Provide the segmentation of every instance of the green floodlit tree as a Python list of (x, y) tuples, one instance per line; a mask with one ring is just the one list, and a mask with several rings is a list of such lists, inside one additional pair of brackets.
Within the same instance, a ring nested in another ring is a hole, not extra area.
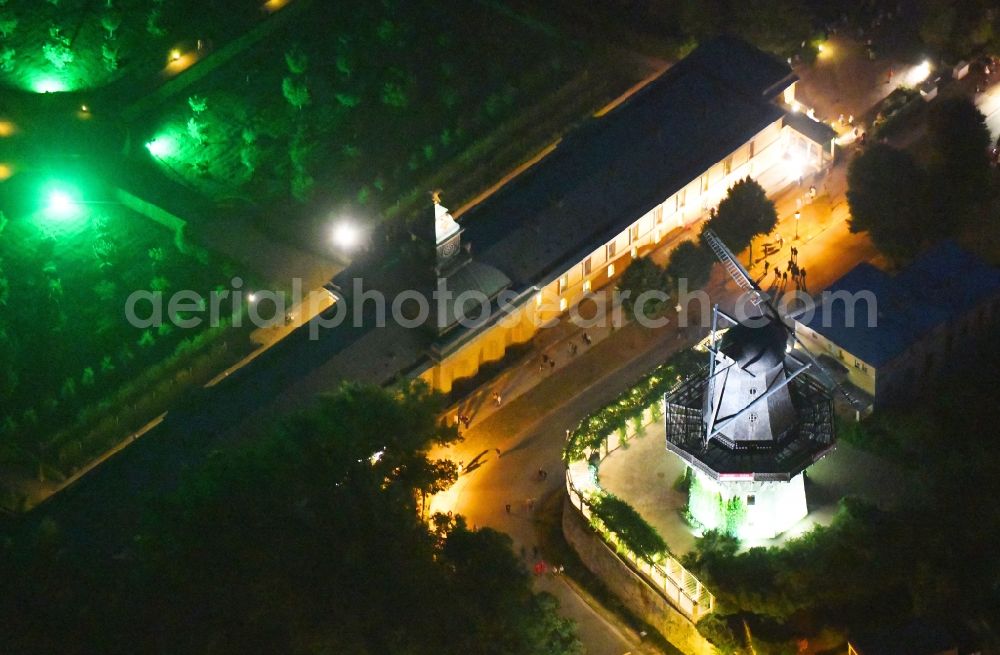
[(5, 46), (0, 49), (0, 70), (8, 72), (13, 71), (16, 54), (15, 49)]
[(206, 98), (204, 96), (192, 95), (187, 100), (189, 106), (191, 110), (195, 115), (199, 115), (206, 111), (208, 103)]
[(618, 290), (623, 293), (628, 292), (628, 297), (623, 300), (622, 306), (629, 318), (636, 318), (637, 314), (650, 318), (656, 315), (663, 309), (666, 301), (662, 298), (655, 298), (645, 299), (641, 306), (637, 306), (638, 299), (643, 293), (658, 291), (664, 293), (669, 293), (669, 275), (648, 256), (635, 259), (623, 273), (617, 284)]
[(114, 40), (116, 30), (120, 27), (122, 20), (121, 16), (119, 14), (112, 12), (108, 12), (103, 15), (101, 19), (101, 24), (103, 28), (107, 33), (108, 40)]
[(107, 43), (103, 43), (101, 47), (102, 62), (105, 68), (109, 72), (113, 72), (117, 70), (119, 66), (119, 51), (117, 46), (113, 46)]
[(146, 30), (151, 36), (160, 37), (166, 35), (166, 30), (159, 24), (162, 19), (162, 9), (158, 6), (154, 6), (147, 15), (146, 26)]
[(50, 41), (42, 45), (42, 51), (44, 58), (58, 70), (63, 70), (69, 64), (75, 60), (75, 56), (70, 47), (61, 41)]
[(928, 208), (926, 177), (910, 153), (885, 144), (877, 143), (871, 145), (851, 162), (848, 171), (848, 184), (847, 197), (850, 209), (849, 228), (852, 233), (867, 232), (878, 249), (898, 264), (914, 256), (931, 237), (934, 229)]
[(19, 22), (17, 18), (8, 14), (0, 15), (0, 35), (5, 39), (9, 38), (15, 31)]
[(773, 202), (767, 198), (765, 191), (755, 180), (748, 177), (735, 183), (728, 191), (726, 196), (719, 204), (718, 209), (713, 211), (707, 224), (727, 245), (734, 252), (739, 252), (750, 245), (754, 237), (768, 234), (773, 231), (777, 223), (777, 214)]
[(296, 44), (284, 54), (286, 64), (290, 72), (295, 75), (301, 75), (306, 72), (308, 65), (308, 57), (299, 45)]
[(294, 108), (299, 111), (309, 104), (311, 99), (309, 90), (304, 81), (291, 77), (285, 77), (282, 82), (282, 92), (287, 102)]

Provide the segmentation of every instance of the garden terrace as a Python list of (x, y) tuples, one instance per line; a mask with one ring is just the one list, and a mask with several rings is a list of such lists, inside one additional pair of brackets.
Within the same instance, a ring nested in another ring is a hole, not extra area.
[[(248, 350), (247, 329), (209, 328), (207, 319), (198, 326), (184, 329), (174, 326), (164, 300), (160, 327), (140, 328), (125, 320), (126, 298), (137, 289), (163, 293), (166, 298), (176, 290), (192, 290), (204, 297), (218, 287), (228, 287), (235, 270), (185, 239), (184, 229), (169, 230), (117, 202), (112, 190), (85, 177), (41, 180), (19, 176), (4, 186), (3, 206), (25, 208), (4, 221), (0, 213), (0, 305), (17, 310), (0, 313), (0, 480), (4, 485), (61, 480), (161, 413), (190, 387), (206, 381)], [(224, 304), (221, 318), (242, 315), (244, 308)], [(154, 310), (142, 302), (136, 314), (145, 319)]]
[(267, 18), (255, 3), (218, 0), (206, 3), (193, 0), (112, 0), (97, 2), (86, 0), (64, 0), (44, 2), (37, 0), (11, 0), (0, 7), (0, 85), (36, 93), (50, 93), (91, 91), (119, 82), (123, 84), (115, 93), (129, 98), (152, 77), (157, 84), (174, 48), (180, 52), (195, 48), (198, 41), (218, 47)]
[[(512, 167), (550, 140), (571, 121), (585, 115), (634, 81), (611, 73), (619, 64), (593, 61), (580, 46), (485, 7), (474, 12), (451, 0), (420, 0), (416, 2), (315, 3), (238, 57), (231, 58), (136, 122), (154, 157), (167, 175), (180, 179), (216, 201), (237, 199), (274, 210), (284, 216), (301, 215), (326, 223), (331, 206), (370, 216), (391, 211), (416, 188), (426, 193), (428, 179), (438, 180), (454, 158), (461, 156), (461, 170), (451, 172), (457, 189), (445, 188), (454, 204), (475, 193), (503, 174), (507, 160)], [(533, 125), (523, 122), (536, 104), (545, 104), (549, 115), (532, 115)], [(485, 179), (470, 164), (490, 156)], [(553, 92), (572, 83), (576, 93), (552, 100)], [(497, 130), (506, 132), (505, 141), (481, 147)], [(460, 179), (475, 177), (481, 186), (468, 189)], [(268, 226), (281, 233), (284, 221), (268, 219)], [(288, 207), (289, 197), (308, 204), (306, 208)], [(589, 81), (585, 86), (574, 82), (586, 73)], [(299, 238), (306, 243), (318, 232)]]

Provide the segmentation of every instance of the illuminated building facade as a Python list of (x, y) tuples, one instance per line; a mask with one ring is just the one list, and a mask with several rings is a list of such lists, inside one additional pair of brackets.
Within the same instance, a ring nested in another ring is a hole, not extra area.
[(797, 78), (786, 64), (735, 38), (722, 37), (706, 43), (608, 113), (594, 118), (562, 139), (550, 154), (458, 218), (463, 246), (471, 262), (489, 269), (457, 268), (459, 288), (474, 289), (484, 281), (493, 293), (502, 277), (510, 303), (477, 326), (440, 325), (420, 377), (446, 393), (456, 380), (476, 375), (482, 364), (502, 358), (510, 346), (528, 341), (540, 327), (558, 318), (591, 292), (610, 284), (632, 261), (708, 215), (736, 181), (751, 176), (772, 194), (824, 168), (833, 160), (833, 130), (792, 109)]

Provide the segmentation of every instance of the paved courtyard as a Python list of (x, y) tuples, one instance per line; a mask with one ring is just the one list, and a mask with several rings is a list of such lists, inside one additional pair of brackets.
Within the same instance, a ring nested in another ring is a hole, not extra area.
[[(676, 557), (691, 551), (697, 535), (683, 517), (687, 499), (685, 493), (675, 490), (675, 484), (684, 471), (683, 462), (665, 449), (665, 428), (661, 421), (649, 425), (642, 436), (631, 439), (626, 447), (620, 448), (606, 458), (599, 469), (599, 482), (604, 489), (618, 496), (633, 506), (662, 536)], [(829, 525), (834, 517), (839, 499), (848, 495), (859, 496), (886, 509), (895, 507), (901, 500), (905, 482), (897, 467), (872, 454), (841, 442), (835, 451), (809, 469), (806, 484), (810, 515), (777, 539), (742, 544), (746, 547), (777, 545), (806, 532), (816, 525)]]

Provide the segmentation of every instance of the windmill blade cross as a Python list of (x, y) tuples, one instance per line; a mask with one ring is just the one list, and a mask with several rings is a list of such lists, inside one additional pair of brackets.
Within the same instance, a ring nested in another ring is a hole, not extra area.
[(751, 302), (754, 306), (758, 306), (762, 301), (764, 294), (722, 240), (711, 229), (705, 229), (702, 233), (702, 237), (734, 281), (738, 287), (749, 293)]

